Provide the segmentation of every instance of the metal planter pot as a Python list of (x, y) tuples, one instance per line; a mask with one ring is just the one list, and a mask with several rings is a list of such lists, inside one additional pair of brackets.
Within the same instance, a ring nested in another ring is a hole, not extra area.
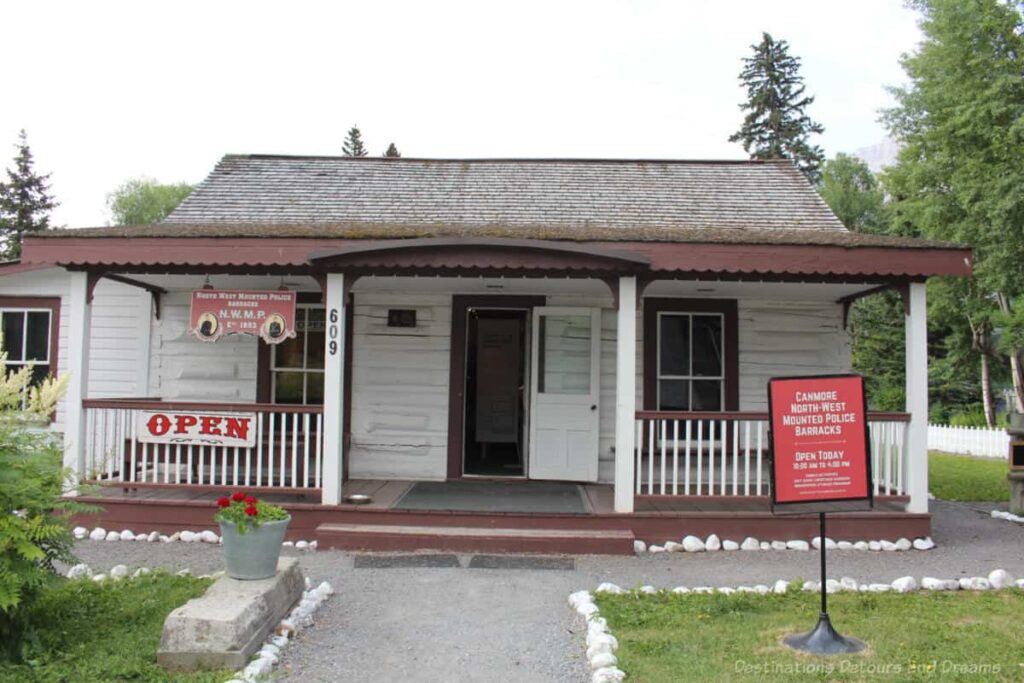
[(270, 578), (275, 575), (282, 544), (291, 518), (283, 520), (263, 523), (257, 528), (248, 530), (245, 534), (239, 535), (236, 525), (220, 523), (227, 575), (235, 579), (254, 580)]

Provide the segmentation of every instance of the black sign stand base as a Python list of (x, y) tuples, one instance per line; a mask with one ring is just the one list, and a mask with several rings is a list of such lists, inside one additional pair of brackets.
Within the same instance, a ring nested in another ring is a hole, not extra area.
[(820, 532), (819, 536), (821, 577), (820, 575), (821, 610), (818, 622), (814, 629), (807, 633), (788, 636), (784, 639), (784, 643), (790, 648), (818, 655), (825, 655), (846, 654), (859, 652), (864, 649), (865, 643), (857, 639), (845, 637), (836, 632), (830, 621), (827, 610), (826, 570), (825, 523), (825, 512), (819, 512), (819, 519)]
[(862, 641), (840, 635), (834, 630), (827, 613), (821, 613), (816, 627), (808, 633), (792, 635), (785, 638), (784, 643), (790, 648), (818, 655), (846, 654), (859, 652), (864, 649), (865, 645)]

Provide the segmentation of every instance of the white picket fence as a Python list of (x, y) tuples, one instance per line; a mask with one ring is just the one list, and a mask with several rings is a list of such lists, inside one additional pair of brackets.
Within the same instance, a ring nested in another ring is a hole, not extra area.
[(963, 427), (929, 424), (928, 431), (928, 449), (949, 453), (960, 454), (991, 458), (1008, 458), (1009, 436), (1004, 430), (975, 427)]

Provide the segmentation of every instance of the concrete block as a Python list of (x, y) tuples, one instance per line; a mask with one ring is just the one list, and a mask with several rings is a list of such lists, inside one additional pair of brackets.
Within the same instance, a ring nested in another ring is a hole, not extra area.
[(157, 657), (159, 664), (172, 671), (189, 671), (218, 668), (235, 670), (243, 668), (280, 621), (302, 597), (304, 582), (297, 558), (283, 558), (279, 560), (277, 574), (269, 579), (244, 581), (224, 576), (216, 581), (203, 596), (192, 600), (171, 612), (165, 622)]

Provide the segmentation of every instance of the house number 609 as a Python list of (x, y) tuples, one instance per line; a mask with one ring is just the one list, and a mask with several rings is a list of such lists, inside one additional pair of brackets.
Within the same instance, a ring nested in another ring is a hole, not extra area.
[(337, 340), (339, 332), (338, 323), (339, 317), (339, 313), (337, 309), (330, 309), (329, 316), (328, 336), (329, 338), (328, 349), (329, 355), (335, 356), (338, 351), (338, 342)]

